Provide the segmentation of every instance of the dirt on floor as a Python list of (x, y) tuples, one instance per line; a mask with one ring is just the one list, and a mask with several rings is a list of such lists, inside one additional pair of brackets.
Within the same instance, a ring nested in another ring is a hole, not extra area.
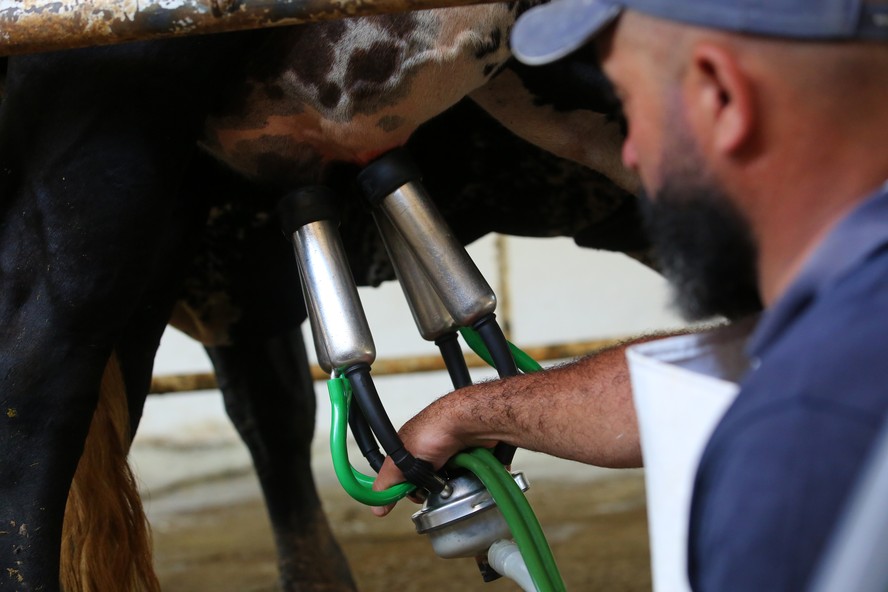
[[(651, 591), (651, 579), (643, 478), (638, 472), (629, 475), (585, 482), (533, 481), (527, 495), (546, 534), (568, 591)], [(196, 508), (171, 514), (154, 524), (157, 569), (164, 592), (270, 592), (276, 590), (275, 554), (268, 521), (261, 501), (256, 498), (213, 508)], [(357, 583), (363, 592), (404, 592), (446, 589), (458, 590), (511, 591), (519, 588), (505, 578), (489, 584), (483, 584), (472, 559), (443, 560), (437, 557), (426, 539), (415, 533), (410, 516), (418, 507), (403, 501), (387, 519), (378, 519), (365, 507), (347, 497), (335, 483), (320, 488), (332, 526), (348, 558)]]

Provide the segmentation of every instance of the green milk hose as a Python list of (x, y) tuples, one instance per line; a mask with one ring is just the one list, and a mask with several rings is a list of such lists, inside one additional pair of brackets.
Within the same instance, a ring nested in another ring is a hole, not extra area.
[[(489, 491), (509, 527), (538, 592), (564, 592), (565, 588), (553, 556), (537, 519), (523, 493), (503, 466), (485, 448), (457, 454), (450, 463), (473, 472)], [(335, 474), (344, 490), (357, 501), (372, 506), (388, 505), (401, 499), (416, 489), (411, 483), (401, 483), (383, 491), (371, 490), (375, 478), (357, 471), (350, 463), (347, 450), (348, 411), (351, 400), (351, 390), (347, 379), (338, 376), (327, 382), (332, 408), (331, 433), (330, 440)], [(488, 363), (493, 364), (488, 351), (476, 331), (467, 328), (459, 330), (466, 341), (478, 355)], [(520, 349), (509, 343), (516, 365), (524, 372), (539, 371), (542, 367)]]
[(380, 506), (391, 504), (403, 498), (416, 488), (411, 483), (401, 483), (383, 491), (373, 491), (371, 487), (375, 479), (356, 470), (351, 464), (348, 457), (347, 442), (348, 411), (351, 399), (351, 391), (347, 378), (339, 377), (327, 381), (332, 408), (332, 414), (330, 440), (334, 471), (343, 489), (352, 497), (365, 505)]
[(468, 469), (478, 477), (489, 491), (508, 524), (535, 585), (540, 592), (562, 592), (566, 589), (542, 529), (524, 494), (506, 470), (487, 449), (479, 448), (466, 453), (457, 454), (451, 462), (456, 466)]

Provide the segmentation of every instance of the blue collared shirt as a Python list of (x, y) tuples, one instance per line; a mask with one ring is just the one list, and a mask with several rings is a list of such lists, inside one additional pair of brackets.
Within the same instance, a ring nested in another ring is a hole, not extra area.
[(774, 590), (804, 590), (869, 450), (888, 413), (888, 183), (839, 222), (815, 250), (790, 288), (762, 317), (747, 347), (754, 366), (742, 382), (740, 393), (712, 435), (701, 460), (696, 478), (689, 533), (689, 577), (694, 590), (716, 592)]

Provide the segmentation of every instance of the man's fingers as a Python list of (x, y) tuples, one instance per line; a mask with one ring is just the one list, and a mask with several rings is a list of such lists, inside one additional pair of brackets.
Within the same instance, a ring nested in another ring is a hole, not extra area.
[(376, 491), (381, 491), (406, 480), (401, 472), (396, 466), (389, 456), (384, 462), (373, 485), (372, 489)]
[(371, 508), (371, 512), (378, 517), (383, 517), (389, 514), (393, 508), (394, 508), (395, 504), (391, 504), (383, 506), (375, 506)]
[[(373, 491), (382, 491), (405, 480), (404, 476), (391, 460), (392, 459), (387, 456), (372, 487)], [(371, 508), (373, 514), (379, 517), (383, 517), (389, 514), (395, 505), (394, 503), (384, 506), (376, 506)]]

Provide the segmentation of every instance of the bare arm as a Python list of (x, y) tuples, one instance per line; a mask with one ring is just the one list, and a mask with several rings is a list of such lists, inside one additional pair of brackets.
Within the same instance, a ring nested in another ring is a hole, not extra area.
[[(608, 467), (638, 467), (642, 461), (636, 418), (624, 348), (656, 337), (646, 337), (549, 370), (478, 384), (455, 391), (435, 401), (403, 426), (399, 433), (409, 451), (439, 468), (456, 453), (470, 447), (491, 447), (501, 441), (520, 447), (571, 460)], [(390, 459), (386, 459), (373, 489), (384, 489), (405, 479)], [(390, 508), (373, 509), (378, 515), (384, 515)]]

